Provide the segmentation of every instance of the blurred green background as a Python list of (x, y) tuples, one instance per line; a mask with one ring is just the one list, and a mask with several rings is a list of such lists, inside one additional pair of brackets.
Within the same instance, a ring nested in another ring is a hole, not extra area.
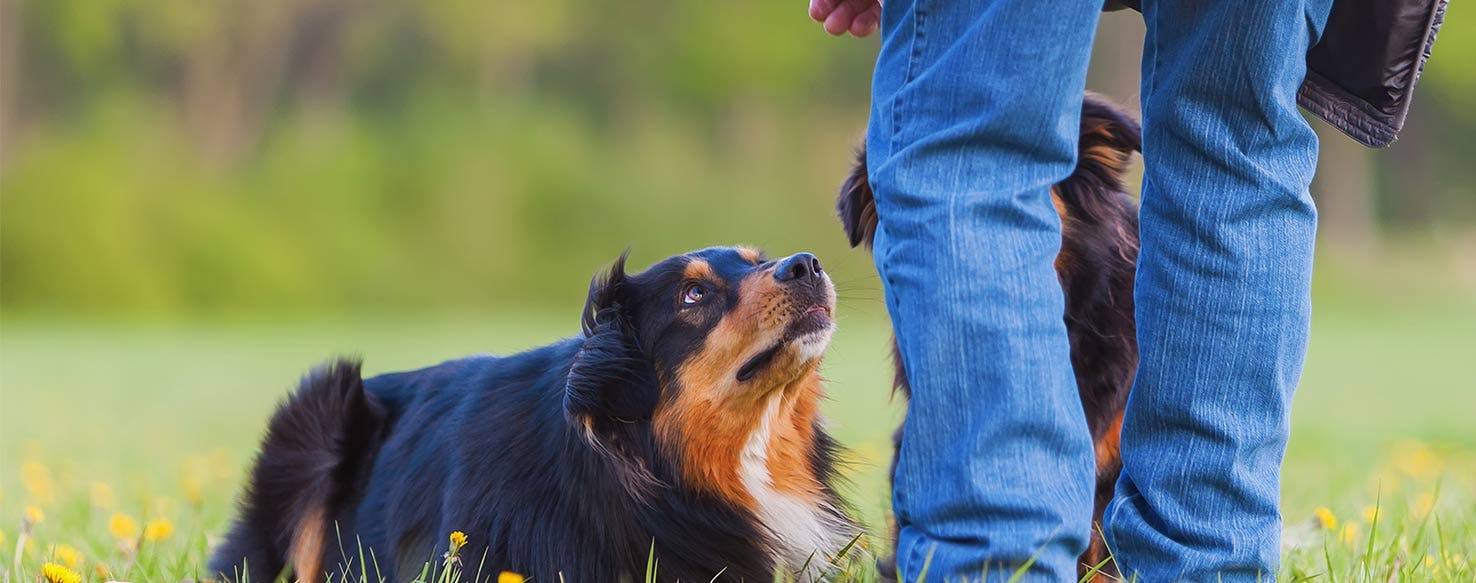
[[(778, 253), (814, 250), (843, 284), (842, 328), (828, 366), (838, 434), (857, 452), (857, 503), (874, 520), (882, 507), (887, 434), (899, 410), (887, 400), (886, 324), (870, 259), (848, 249), (831, 212), (832, 197), (865, 126), (876, 40), (832, 39), (808, 19), (802, 0), (743, 2), (229, 0), (0, 0), (0, 481), (3, 525), (38, 494), (17, 484), (21, 459), (46, 459), (62, 483), (132, 483), (136, 492), (170, 492), (185, 456), (220, 450), (233, 468), (246, 463), (268, 409), (307, 367), (336, 352), (362, 353), (372, 371), (423, 365), (467, 353), (521, 349), (574, 333), (588, 277), (629, 245), (636, 265), (706, 245), (747, 243)], [(1469, 458), (1476, 449), (1476, 171), (1476, 11), (1454, 2), (1400, 142), (1376, 153), (1326, 131), (1316, 194), (1322, 213), (1314, 334), (1287, 472), (1287, 512), (1303, 517), (1314, 504), (1361, 504), (1375, 495), (1383, 455), (1416, 440), (1445, 455)], [(1089, 87), (1135, 110), (1142, 23), (1133, 12), (1104, 16)], [(227, 478), (203, 500), (207, 528), (217, 528), (236, 485)]]

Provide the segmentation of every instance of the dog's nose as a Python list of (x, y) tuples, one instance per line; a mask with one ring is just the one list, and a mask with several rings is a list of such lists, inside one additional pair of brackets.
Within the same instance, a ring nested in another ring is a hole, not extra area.
[(797, 281), (819, 278), (822, 272), (822, 268), (818, 259), (815, 255), (806, 252), (793, 255), (780, 261), (775, 271), (775, 278), (780, 282)]

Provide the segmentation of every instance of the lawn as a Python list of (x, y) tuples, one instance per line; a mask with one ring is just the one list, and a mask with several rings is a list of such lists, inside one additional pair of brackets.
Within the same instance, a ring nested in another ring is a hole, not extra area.
[[(362, 354), (368, 373), (415, 367), (470, 353), (515, 351), (577, 331), (577, 304), (562, 312), (519, 311), (470, 317), (236, 321), (184, 324), (82, 323), (80, 319), (7, 318), (0, 333), (0, 581), (36, 581), (44, 561), (73, 566), (87, 580), (176, 581), (195, 578), (210, 542), (228, 519), (242, 474), (270, 409), (305, 369), (333, 354)], [(1284, 474), (1287, 557), (1282, 578), (1339, 581), (1473, 581), (1476, 518), (1476, 303), (1467, 292), (1386, 293), (1376, 282), (1319, 279), (1318, 305), (1308, 363), (1295, 407), (1295, 428)], [(901, 411), (889, 398), (885, 323), (873, 297), (842, 307), (842, 329), (825, 364), (834, 432), (850, 450), (852, 484), (846, 494), (869, 525), (883, 524), (889, 433)], [(866, 581), (873, 575), (862, 570), (852, 577)]]

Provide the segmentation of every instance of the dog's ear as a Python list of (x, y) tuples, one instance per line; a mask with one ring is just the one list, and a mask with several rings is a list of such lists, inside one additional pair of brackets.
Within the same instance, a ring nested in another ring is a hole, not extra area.
[(646, 419), (654, 409), (659, 392), (653, 366), (642, 350), (629, 317), (628, 282), (625, 270), (627, 249), (608, 270), (595, 276), (591, 283), (582, 318), (583, 339), (580, 351), (576, 354), (567, 378), (564, 401), (567, 412), (575, 417), (609, 419), (625, 421)]
[(841, 187), (836, 204), (836, 210), (852, 247), (858, 246), (864, 243), (869, 249), (872, 245), (878, 220), (873, 192), (869, 183), (865, 147), (856, 154), (856, 160), (850, 174)]

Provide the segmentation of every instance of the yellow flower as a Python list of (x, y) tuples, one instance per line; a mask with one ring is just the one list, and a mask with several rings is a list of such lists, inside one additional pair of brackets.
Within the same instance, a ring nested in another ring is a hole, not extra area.
[(148, 520), (144, 527), (144, 536), (147, 541), (160, 541), (168, 538), (174, 533), (174, 526), (172, 522), (167, 519)]
[(53, 555), (68, 567), (74, 568), (81, 562), (82, 556), (79, 550), (69, 545), (62, 544), (56, 546), (53, 550)]
[(1435, 505), (1435, 497), (1431, 494), (1427, 493), (1418, 497), (1413, 508), (1415, 518), (1422, 518), (1430, 513), (1433, 509)]
[(122, 540), (130, 541), (136, 538), (138, 534), (139, 526), (137, 520), (127, 514), (121, 513), (114, 513), (109, 520), (109, 531), (115, 537)]
[(181, 488), (187, 501), (192, 505), (196, 505), (200, 504), (203, 498), (202, 492), (203, 488), (202, 480), (192, 475), (188, 475), (181, 478)]
[(1360, 529), (1358, 523), (1347, 523), (1343, 528), (1339, 536), (1340, 540), (1345, 543), (1350, 545), (1357, 541)]
[(114, 493), (112, 488), (107, 483), (101, 482), (95, 482), (91, 485), (90, 492), (90, 496), (92, 505), (97, 508), (106, 509), (111, 508), (114, 502)]
[(524, 583), (526, 579), (523, 575), (508, 571), (503, 571), (498, 575), (497, 583)]
[(0, 529), (0, 545), (3, 545), (7, 539), (4, 531)]
[(43, 564), (42, 573), (44, 578), (50, 583), (81, 583), (81, 577), (78, 573), (66, 567), (53, 563), (48, 563)]
[(1338, 526), (1338, 521), (1336, 517), (1328, 507), (1317, 507), (1314, 511), (1315, 516), (1322, 527), (1327, 530), (1337, 530)]
[(45, 514), (39, 507), (33, 506), (27, 506), (24, 511), (24, 518), (23, 522), (27, 525), (33, 525), (42, 522), (45, 518)]
[(461, 531), (455, 531), (450, 534), (449, 538), (451, 545), (453, 551), (458, 550), (467, 544), (467, 536)]
[(1381, 509), (1378, 507), (1370, 505), (1371, 506), (1365, 506), (1362, 511), (1362, 515), (1365, 522), (1374, 523), (1381, 517)]
[(97, 579), (105, 580), (109, 579), (109, 570), (106, 564), (100, 563), (94, 564), (94, 572)]
[(22, 464), (21, 473), (22, 483), (24, 487), (33, 497), (42, 502), (50, 502), (53, 497), (53, 484), (50, 470), (43, 464), (33, 461), (29, 461)]
[(1391, 456), (1396, 467), (1407, 475), (1423, 482), (1432, 480), (1441, 470), (1444, 460), (1430, 449), (1427, 445), (1418, 441), (1410, 440), (1399, 443), (1395, 446)]

